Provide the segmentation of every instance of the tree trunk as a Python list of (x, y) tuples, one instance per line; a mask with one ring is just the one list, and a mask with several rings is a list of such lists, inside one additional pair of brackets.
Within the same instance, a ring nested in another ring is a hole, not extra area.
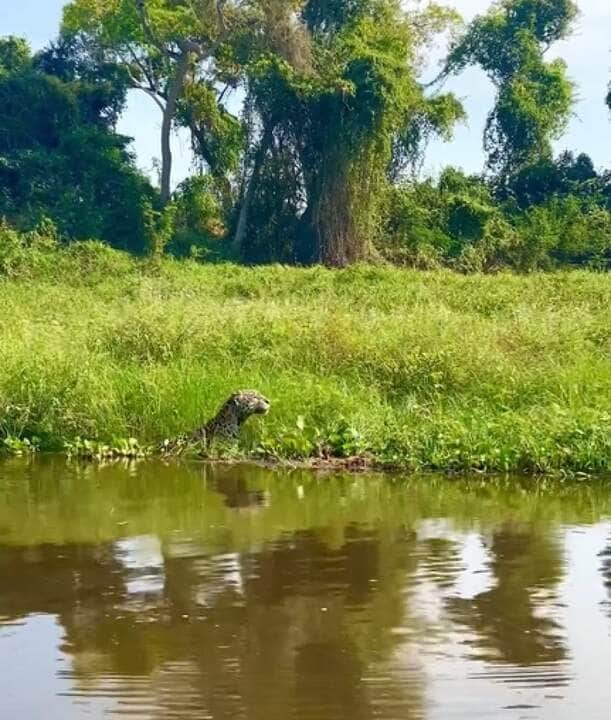
[(313, 177), (308, 190), (308, 206), (301, 219), (298, 230), (296, 251), (297, 261), (303, 264), (321, 263), (330, 267), (343, 267), (363, 259), (366, 255), (366, 247), (355, 221), (356, 204), (347, 174), (337, 163), (330, 163)]
[(191, 62), (191, 52), (183, 51), (178, 62), (175, 74), (168, 86), (167, 99), (163, 115), (161, 134), (161, 151), (162, 157), (160, 197), (163, 208), (169, 203), (171, 196), (172, 150), (171, 149), (171, 132), (176, 113), (178, 101), (182, 93), (186, 76)]
[(322, 245), (320, 221), (320, 194), (321, 190), (318, 182), (315, 181), (315, 186), (308, 191), (309, 201), (306, 209), (301, 217), (296, 231), (295, 258), (296, 262), (301, 265), (313, 265), (321, 262), (321, 249)]
[(271, 143), (273, 128), (271, 124), (266, 127), (260, 143), (255, 155), (252, 171), (250, 177), (246, 181), (246, 188), (244, 193), (232, 246), (233, 252), (238, 256), (241, 254), (248, 224), (250, 207), (255, 193), (261, 169), (267, 152)]

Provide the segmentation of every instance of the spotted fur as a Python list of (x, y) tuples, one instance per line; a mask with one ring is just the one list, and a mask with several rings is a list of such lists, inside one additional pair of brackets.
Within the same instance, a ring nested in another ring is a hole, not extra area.
[(225, 402), (215, 417), (203, 426), (189, 435), (183, 435), (173, 441), (166, 441), (162, 447), (162, 451), (166, 453), (179, 453), (188, 447), (194, 445), (208, 446), (215, 439), (223, 441), (234, 441), (238, 439), (241, 426), (253, 415), (262, 415), (268, 413), (271, 403), (257, 391), (249, 390), (243, 390), (235, 393)]

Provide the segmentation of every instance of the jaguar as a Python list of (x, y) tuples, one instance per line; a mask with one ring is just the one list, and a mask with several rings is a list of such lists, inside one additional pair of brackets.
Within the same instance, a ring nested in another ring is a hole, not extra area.
[(254, 390), (241, 390), (232, 394), (222, 406), (216, 415), (204, 425), (189, 434), (181, 436), (171, 441), (165, 441), (160, 449), (166, 454), (179, 453), (189, 447), (196, 446), (208, 447), (214, 439), (226, 442), (234, 441), (238, 439), (241, 427), (251, 416), (267, 414), (271, 405), (270, 401), (258, 392)]

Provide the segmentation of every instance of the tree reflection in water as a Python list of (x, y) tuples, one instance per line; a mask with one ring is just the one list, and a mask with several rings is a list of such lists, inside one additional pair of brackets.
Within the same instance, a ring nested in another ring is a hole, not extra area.
[[(378, 476), (320, 478), (300, 472), (275, 476), (264, 470), (197, 466), (86, 467), (50, 462), (26, 477), (15, 464), (0, 479), (0, 617), (15, 621), (40, 612), (55, 616), (63, 628), (62, 650), (70, 657), (69, 670), (60, 670), (79, 700), (114, 699), (118, 714), (129, 711), (135, 718), (310, 720), (428, 717), (427, 695), (440, 687), (450, 688), (448, 702), (460, 689), (434, 676), (439, 667), (449, 676), (472, 670), (463, 650), (491, 678), (513, 681), (521, 669), (542, 678), (546, 667), (545, 686), (563, 683), (568, 653), (560, 624), (543, 611), (553, 606), (566, 563), (555, 529), (560, 518), (578, 519), (581, 512), (592, 523), (592, 507), (609, 508), (608, 495), (578, 497), (515, 492), (502, 486), (433, 481), (394, 483)], [(488, 586), (468, 597), (457, 597), (462, 576), (476, 573), (465, 549), (466, 538), (486, 545)], [(611, 581), (611, 549), (602, 557), (602, 572)]]
[(474, 631), (472, 643), (474, 657), (487, 661), (525, 667), (540, 664), (557, 663), (568, 658), (559, 623), (541, 612), (544, 603), (551, 600), (564, 572), (564, 561), (558, 540), (548, 528), (540, 528), (533, 524), (507, 524), (492, 531), (488, 545), (490, 559), (489, 565), (493, 586), (471, 598), (450, 598), (447, 604), (451, 617)]
[[(423, 679), (401, 684), (384, 669), (400, 641), (392, 630), (405, 622), (404, 584), (415, 563), (415, 536), (404, 528), (372, 529), (349, 524), (333, 528), (298, 532), (268, 543), (251, 552), (211, 554), (206, 544), (190, 537), (164, 538), (156, 559), (154, 538), (134, 538), (114, 543), (0, 548), (0, 575), (13, 578), (9, 591), (0, 595), (0, 615), (10, 618), (41, 612), (56, 615), (65, 631), (63, 650), (73, 658), (71, 677), (77, 694), (130, 696), (143, 691), (142, 679), (147, 677), (146, 703), (155, 709), (155, 717), (274, 718), (371, 718), (379, 705), (405, 719), (422, 717)], [(243, 488), (222, 486), (231, 506), (245, 508)], [(252, 510), (263, 500), (254, 492)]]
[(604, 584), (607, 589), (609, 598), (607, 602), (607, 607), (611, 618), (611, 537), (610, 537), (606, 547), (601, 553), (602, 562), (601, 566), (601, 570), (603, 577)]

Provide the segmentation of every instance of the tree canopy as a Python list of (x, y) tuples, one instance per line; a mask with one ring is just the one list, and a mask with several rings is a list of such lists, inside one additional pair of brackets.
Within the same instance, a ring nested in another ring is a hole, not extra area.
[[(545, 267), (565, 263), (605, 266), (611, 255), (611, 175), (578, 150), (554, 157), (553, 144), (567, 126), (575, 95), (564, 61), (545, 57), (549, 48), (570, 33), (578, 12), (573, 0), (499, 0), (465, 27), (456, 12), (439, 5), (397, 0), (69, 0), (58, 38), (35, 56), (22, 38), (0, 38), (0, 218), (26, 231), (45, 219), (52, 219), (64, 241), (94, 237), (135, 252), (171, 252), (200, 258), (342, 266), (360, 261), (383, 259), (423, 266), (445, 264), (462, 270)], [(476, 177), (447, 167), (436, 180), (419, 177), (418, 172), (430, 137), (448, 138), (466, 115), (459, 98), (422, 79), (433, 49), (449, 36), (450, 44), (438, 81), (474, 65), (484, 70), (497, 90), (482, 139), (488, 163)], [(148, 94), (160, 111), (160, 176), (157, 188), (137, 170), (129, 140), (115, 131), (132, 91)], [(194, 160), (190, 176), (177, 186), (173, 181), (171, 137), (178, 127), (190, 132)]]
[(214, 89), (216, 63), (221, 54), (221, 48), (237, 10), (237, 4), (224, 0), (115, 0), (73, 0), (64, 8), (63, 33), (68, 36), (84, 35), (98, 52), (123, 68), (129, 79), (131, 87), (143, 91), (153, 99), (162, 113), (161, 138), (161, 200), (164, 205), (169, 202), (171, 191), (172, 155), (170, 140), (172, 129), (181, 122), (191, 129), (199, 150), (214, 172), (222, 173), (231, 162), (227, 155), (219, 151), (219, 143), (235, 141), (240, 130), (218, 104)]
[[(446, 26), (454, 17), (433, 6), (420, 13), (406, 16), (397, 0), (366, 0), (334, 2), (297, 2), (283, 23), (286, 29), (279, 43), (272, 33), (246, 64), (247, 88), (260, 125), (257, 150), (262, 162), (289, 165), (282, 174), (293, 178), (283, 186), (302, 200), (291, 225), (295, 235), (292, 260), (343, 265), (368, 256), (377, 231), (376, 218), (395, 151), (414, 155), (416, 143), (400, 142), (418, 127), (423, 131), (426, 123), (446, 133), (462, 115), (462, 106), (450, 96), (444, 96), (446, 113), (437, 112), (441, 98), (428, 98), (418, 80), (419, 54), (430, 34)], [(273, 3), (263, 3), (264, 16), (273, 11)], [(274, 194), (282, 193), (284, 188), (274, 187)]]
[(112, 67), (82, 65), (76, 46), (55, 46), (34, 57), (25, 43), (9, 38), (0, 42), (0, 213), (20, 227), (31, 227), (45, 218), (51, 218), (63, 234), (83, 238), (101, 238), (116, 246), (139, 251), (146, 249), (143, 208), (154, 201), (154, 190), (135, 168), (132, 157), (127, 148), (129, 139), (116, 134), (112, 128), (125, 100), (125, 87)]
[(488, 168), (503, 178), (531, 162), (552, 156), (551, 142), (563, 132), (568, 121), (574, 98), (573, 86), (567, 77), (566, 66), (562, 60), (545, 61), (545, 53), (550, 46), (567, 35), (577, 14), (577, 6), (570, 0), (499, 0), (487, 13), (476, 18), (464, 34), (451, 48), (444, 71), (444, 75), (461, 71), (468, 65), (479, 65), (489, 76), (497, 90), (495, 105), (488, 117), (485, 131), (484, 144), (488, 157)]

